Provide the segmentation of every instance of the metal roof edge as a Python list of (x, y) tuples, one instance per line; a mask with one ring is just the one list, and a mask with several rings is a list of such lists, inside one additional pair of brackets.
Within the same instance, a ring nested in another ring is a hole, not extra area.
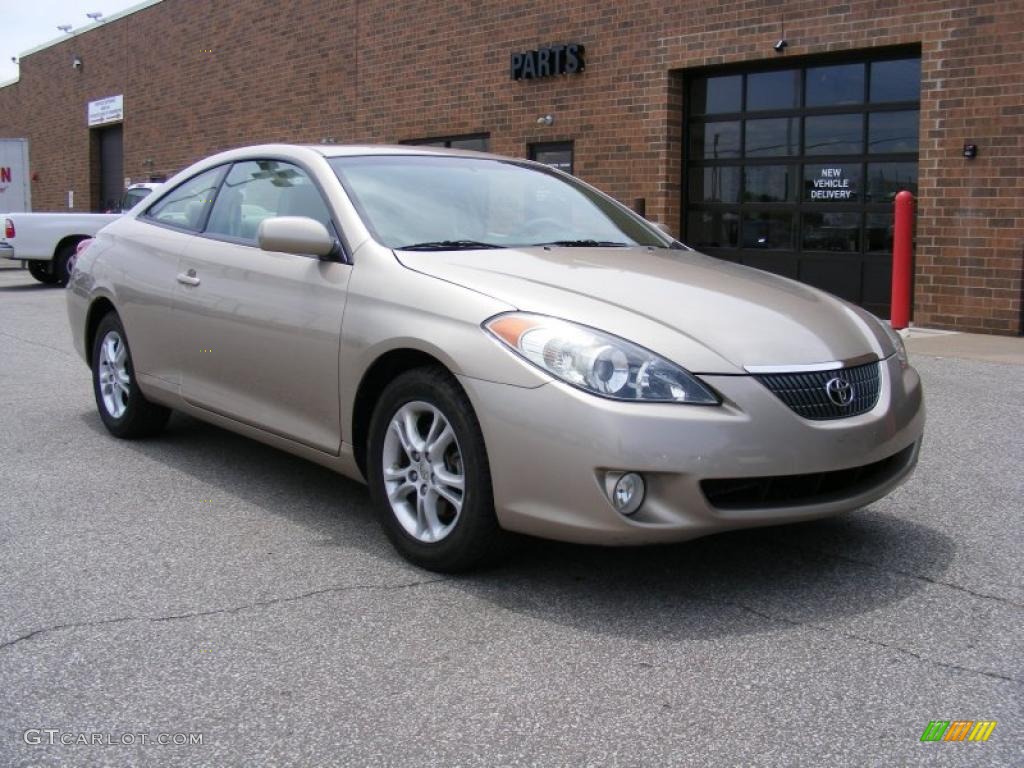
[[(133, 14), (162, 2), (164, 0), (145, 0), (123, 10), (108, 16), (103, 17), (100, 21), (90, 23), (67, 34), (36, 46), (20, 54), (19, 59), (23, 58), (103, 26), (108, 23)], [(0, 83), (0, 87), (11, 84), (12, 83)]]

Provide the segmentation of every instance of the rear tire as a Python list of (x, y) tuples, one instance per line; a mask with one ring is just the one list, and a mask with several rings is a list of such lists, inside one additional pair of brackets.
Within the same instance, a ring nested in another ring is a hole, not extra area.
[(32, 277), (41, 283), (49, 285), (56, 284), (57, 280), (52, 270), (52, 263), (47, 261), (37, 260), (27, 260), (28, 269)]
[(56, 254), (52, 263), (52, 271), (54, 275), (54, 282), (62, 287), (66, 286), (70, 279), (76, 257), (77, 242), (70, 242), (60, 247)]
[(100, 417), (108, 431), (117, 438), (130, 439), (155, 435), (163, 429), (171, 413), (170, 409), (150, 402), (145, 398), (137, 383), (126, 334), (117, 314), (111, 311), (100, 320), (93, 343), (92, 366), (94, 393)]
[(482, 433), (468, 398), (452, 375), (441, 367), (414, 369), (398, 376), (384, 390), (373, 413), (369, 431), (367, 465), (370, 492), (384, 530), (396, 549), (409, 561), (428, 570), (449, 573), (467, 570), (496, 559), (510, 536), (499, 527), (495, 513), (489, 465)]

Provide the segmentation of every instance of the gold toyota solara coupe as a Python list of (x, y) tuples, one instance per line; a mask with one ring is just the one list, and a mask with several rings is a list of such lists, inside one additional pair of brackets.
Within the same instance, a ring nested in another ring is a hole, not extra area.
[(621, 545), (685, 540), (718, 531), (812, 519), (852, 510), (879, 499), (909, 477), (918, 458), (924, 423), (922, 388), (898, 334), (868, 312), (805, 284), (696, 253), (607, 196), (570, 176), (536, 163), (476, 153), (415, 147), (263, 145), (230, 151), (205, 159), (177, 175), (81, 249), (66, 296), (74, 344), (91, 368), (98, 413), (113, 436), (131, 439), (158, 433), (174, 409), (317, 462), (368, 484), (385, 532), (404, 557), (438, 572), (465, 569), (499, 555), (512, 532), (575, 542)]

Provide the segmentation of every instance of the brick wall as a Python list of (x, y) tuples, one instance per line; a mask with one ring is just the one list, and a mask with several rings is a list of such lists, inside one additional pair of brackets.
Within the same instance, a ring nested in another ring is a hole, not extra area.
[[(524, 156), (530, 142), (574, 139), (576, 173), (627, 203), (645, 197), (648, 216), (678, 228), (680, 213), (682, 71), (690, 67), (778, 58), (771, 48), (785, 21), (786, 57), (918, 43), (922, 51), (922, 118), (914, 320), (921, 325), (1012, 334), (1022, 333), (1022, 276), (1024, 269), (1024, 149), (1024, 11), (1019, 0), (742, 0), (730, 3), (576, 0), (554, 5), (515, 2), (399, 0), (389, 2), (165, 0), (23, 58), (19, 84), (0, 89), (0, 136), (29, 137), (36, 210), (61, 208), (68, 188), (89, 199), (89, 140), (85, 112), (88, 101), (119, 93), (125, 94), (125, 175), (134, 178), (172, 171), (221, 148), (265, 141), (387, 141), (488, 131), (493, 152)], [(587, 71), (582, 75), (514, 83), (508, 76), (509, 53), (561, 41), (587, 45)], [(981, 146), (974, 162), (960, 156), (965, 140)], [(539, 126), (537, 116), (554, 114), (554, 126)], [(69, 66), (73, 53), (84, 59), (81, 72)]]

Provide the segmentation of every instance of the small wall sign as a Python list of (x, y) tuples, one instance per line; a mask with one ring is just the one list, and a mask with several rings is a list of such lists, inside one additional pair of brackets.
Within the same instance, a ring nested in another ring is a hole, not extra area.
[(117, 95), (88, 103), (88, 123), (90, 127), (123, 121), (123, 95)]
[(535, 79), (560, 75), (579, 74), (585, 70), (584, 46), (580, 44), (568, 44), (545, 47), (534, 50), (511, 54), (511, 76), (513, 80)]

